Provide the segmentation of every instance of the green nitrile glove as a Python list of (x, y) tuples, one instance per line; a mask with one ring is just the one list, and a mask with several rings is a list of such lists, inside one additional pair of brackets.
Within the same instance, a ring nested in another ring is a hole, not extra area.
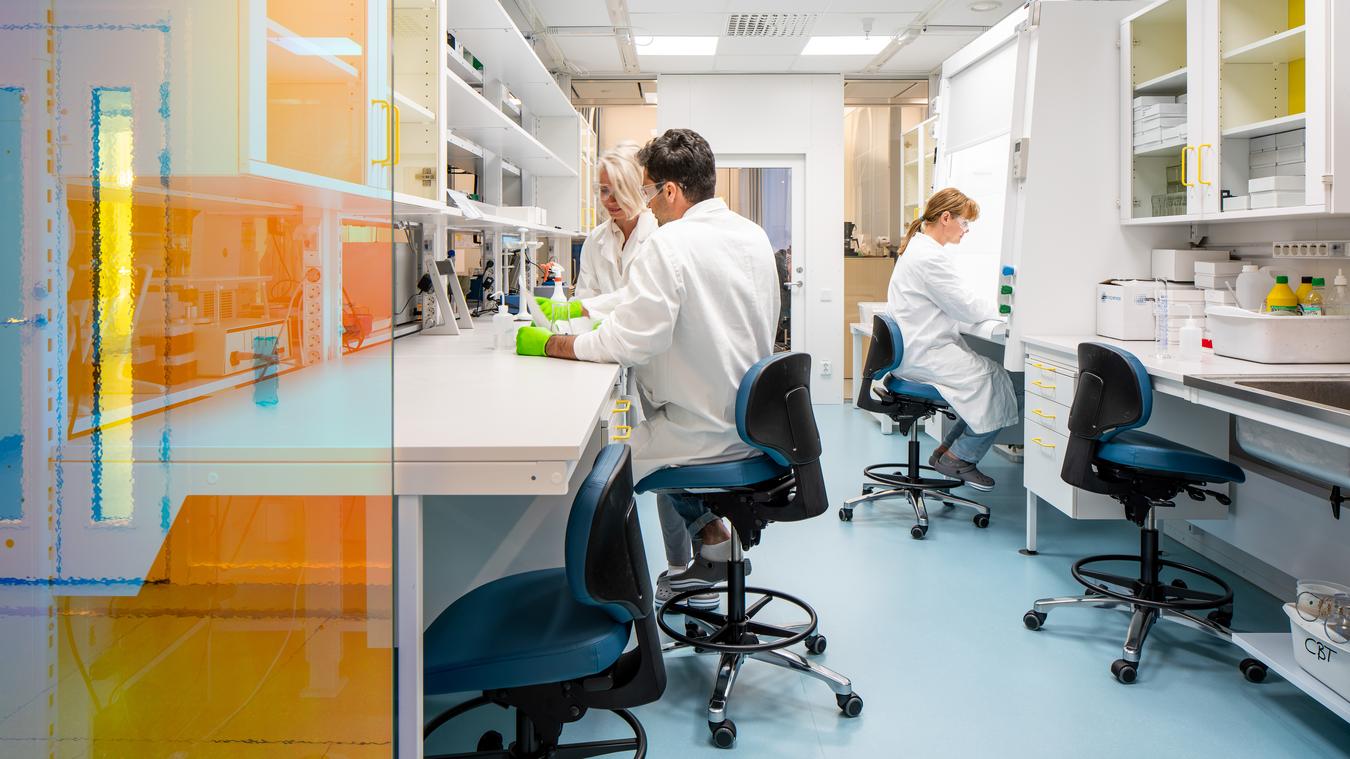
[(559, 303), (543, 297), (535, 297), (535, 300), (544, 316), (551, 321), (564, 320), (581, 317), (583, 313), (582, 303), (578, 300), (569, 301), (565, 303)]
[(545, 346), (552, 333), (546, 329), (530, 325), (520, 327), (516, 333), (516, 351), (518, 355), (527, 356), (538, 356), (542, 357), (546, 355)]
[(593, 331), (599, 330), (604, 320), (596, 320), (593, 325), (592, 330)]

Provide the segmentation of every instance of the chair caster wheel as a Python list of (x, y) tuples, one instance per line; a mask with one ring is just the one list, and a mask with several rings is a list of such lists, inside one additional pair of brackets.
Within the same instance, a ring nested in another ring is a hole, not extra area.
[(1188, 589), (1188, 586), (1185, 581), (1179, 578), (1177, 578), (1172, 580), (1170, 584), (1173, 588), (1183, 589)]
[(842, 713), (849, 718), (854, 718), (860, 715), (863, 707), (863, 700), (855, 694), (848, 695), (836, 695), (836, 701)]
[(1024, 626), (1028, 629), (1033, 631), (1038, 630), (1042, 627), (1047, 617), (1047, 613), (1030, 610), (1024, 614), (1023, 620)]
[(976, 514), (973, 519), (973, 522), (976, 527), (983, 529), (988, 527), (990, 523), (990, 516), (986, 514)]
[(827, 647), (827, 640), (825, 636), (817, 634), (809, 636), (804, 640), (804, 644), (808, 653), (815, 655), (823, 654)]
[(1233, 614), (1231, 607), (1224, 607), (1210, 612), (1207, 616), (1207, 620), (1226, 628), (1230, 628), (1232, 624)]
[(1244, 677), (1248, 682), (1255, 683), (1261, 683), (1266, 679), (1268, 672), (1266, 665), (1255, 659), (1248, 658), (1239, 663), (1239, 668)]
[(916, 540), (920, 540), (924, 538), (928, 528), (922, 525), (914, 525), (910, 531), (911, 537)]
[(504, 740), (502, 734), (496, 731), (488, 731), (479, 738), (476, 749), (478, 752), (501, 751), (504, 749)]
[(730, 720), (724, 720), (718, 723), (709, 722), (709, 728), (712, 734), (712, 740), (715, 746), (722, 749), (729, 749), (734, 745), (737, 736), (735, 723)]
[(1123, 659), (1119, 659), (1111, 664), (1111, 671), (1114, 677), (1122, 684), (1130, 684), (1136, 681), (1137, 677), (1137, 664), (1128, 661)]
[(943, 506), (944, 510), (952, 510), (957, 505), (951, 502), (944, 501)]
[(864, 485), (861, 490), (861, 495), (866, 496), (872, 493), (876, 490), (876, 486), (870, 485)]
[(847, 522), (851, 522), (853, 514), (851, 510), (840, 508), (838, 512), (838, 517), (840, 521)]

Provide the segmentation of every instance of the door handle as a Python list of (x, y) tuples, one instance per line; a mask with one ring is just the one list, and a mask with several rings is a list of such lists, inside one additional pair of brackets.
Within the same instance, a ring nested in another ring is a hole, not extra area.
[(393, 114), (393, 118), (392, 122), (393, 128), (393, 154), (391, 166), (401, 162), (401, 117), (399, 107), (395, 104), (390, 103)]
[(620, 399), (615, 401), (615, 404), (613, 412), (615, 414), (628, 412), (631, 408), (631, 400), (627, 399)]
[(1196, 186), (1194, 182), (1188, 182), (1188, 168), (1187, 155), (1194, 147), (1187, 144), (1181, 151), (1181, 175), (1182, 185), (1186, 187), (1192, 187)]
[(1034, 380), (1031, 384), (1039, 388), (1050, 390), (1054, 390), (1058, 386), (1051, 384), (1047, 384), (1040, 380)]
[(1040, 409), (1033, 409), (1032, 413), (1039, 417), (1049, 420), (1053, 420), (1057, 418), (1056, 415), (1051, 414), (1047, 414)]
[(804, 287), (804, 282), (800, 280), (789, 282), (784, 284), (785, 288), (800, 288)]
[(615, 425), (614, 429), (621, 431), (618, 434), (612, 435), (611, 440), (615, 442), (627, 440), (631, 438), (632, 432), (632, 426), (628, 425)]
[(1208, 143), (1199, 145), (1196, 149), (1197, 161), (1197, 177), (1199, 185), (1210, 186), (1214, 183), (1212, 181), (1208, 181), (1204, 178), (1203, 161), (1204, 149), (1213, 147), (1213, 145)]
[(1057, 371), (1056, 367), (1049, 365), (1042, 364), (1037, 362), (1031, 362), (1031, 366), (1038, 369), (1048, 372), (1052, 373), (1056, 373)]
[[(378, 166), (393, 166), (393, 155), (391, 149), (387, 146), (385, 158), (379, 159), (372, 159), (371, 164)], [(391, 104), (388, 100), (378, 99), (372, 99), (371, 104), (375, 106), (379, 106), (385, 109), (386, 116), (390, 113)]]
[(1038, 437), (1031, 438), (1031, 442), (1043, 448), (1050, 449), (1054, 449), (1058, 446), (1052, 443), (1046, 443), (1042, 438)]

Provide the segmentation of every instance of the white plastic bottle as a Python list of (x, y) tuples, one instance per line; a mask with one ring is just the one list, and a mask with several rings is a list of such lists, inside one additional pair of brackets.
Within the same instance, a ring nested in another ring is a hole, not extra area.
[(1275, 283), (1268, 271), (1260, 271), (1258, 266), (1249, 264), (1243, 266), (1236, 283), (1236, 295), (1239, 307), (1249, 311), (1259, 312), (1263, 311), (1263, 304), (1268, 293)]
[[(554, 280), (554, 286), (550, 298), (554, 305), (554, 313), (567, 313), (568, 303), (568, 299), (562, 285), (562, 280), (559, 278)], [(562, 334), (570, 334), (570, 330), (566, 329), (570, 321), (564, 317), (561, 321), (562, 330), (554, 329)]]
[(1337, 276), (1333, 279), (1333, 286), (1324, 292), (1323, 313), (1328, 316), (1350, 316), (1350, 287), (1347, 283), (1347, 279), (1342, 270), (1338, 270)]
[(505, 295), (498, 291), (495, 295), (499, 305), (491, 320), (491, 325), (494, 337), (495, 348), (500, 351), (515, 352), (515, 325), (514, 320), (505, 302)]
[(1202, 354), (1203, 330), (1195, 318), (1192, 310), (1188, 308), (1188, 318), (1179, 331), (1180, 357), (1182, 361), (1200, 361)]

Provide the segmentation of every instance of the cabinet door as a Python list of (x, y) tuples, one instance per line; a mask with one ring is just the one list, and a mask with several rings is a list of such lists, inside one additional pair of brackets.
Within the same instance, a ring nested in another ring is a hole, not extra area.
[(254, 129), (249, 156), (264, 163), (351, 183), (387, 187), (392, 173), (392, 147), (389, 130), (393, 106), (388, 64), (388, 0), (352, 0), (337, 14), (328, 0), (251, 0), (264, 33), (250, 39), (252, 83), (251, 105), (262, 113), (253, 116), (264, 129)]
[(1198, 180), (1196, 146), (1201, 133), (1199, 96), (1202, 86), (1195, 43), (1202, 14), (1202, 0), (1164, 0), (1127, 19), (1122, 26), (1123, 133), (1124, 154), (1122, 200), (1122, 217), (1126, 220), (1167, 219), (1173, 221), (1202, 214), (1203, 201)]
[(1207, 0), (1203, 46), (1207, 86), (1205, 139), (1199, 147), (1206, 215), (1277, 215), (1285, 208), (1295, 212), (1319, 209), (1325, 205), (1322, 181), (1326, 140), (1325, 87), (1309, 87), (1309, 82), (1327, 82), (1327, 46), (1326, 23), (1307, 23), (1308, 19), (1327, 18), (1326, 0)]

